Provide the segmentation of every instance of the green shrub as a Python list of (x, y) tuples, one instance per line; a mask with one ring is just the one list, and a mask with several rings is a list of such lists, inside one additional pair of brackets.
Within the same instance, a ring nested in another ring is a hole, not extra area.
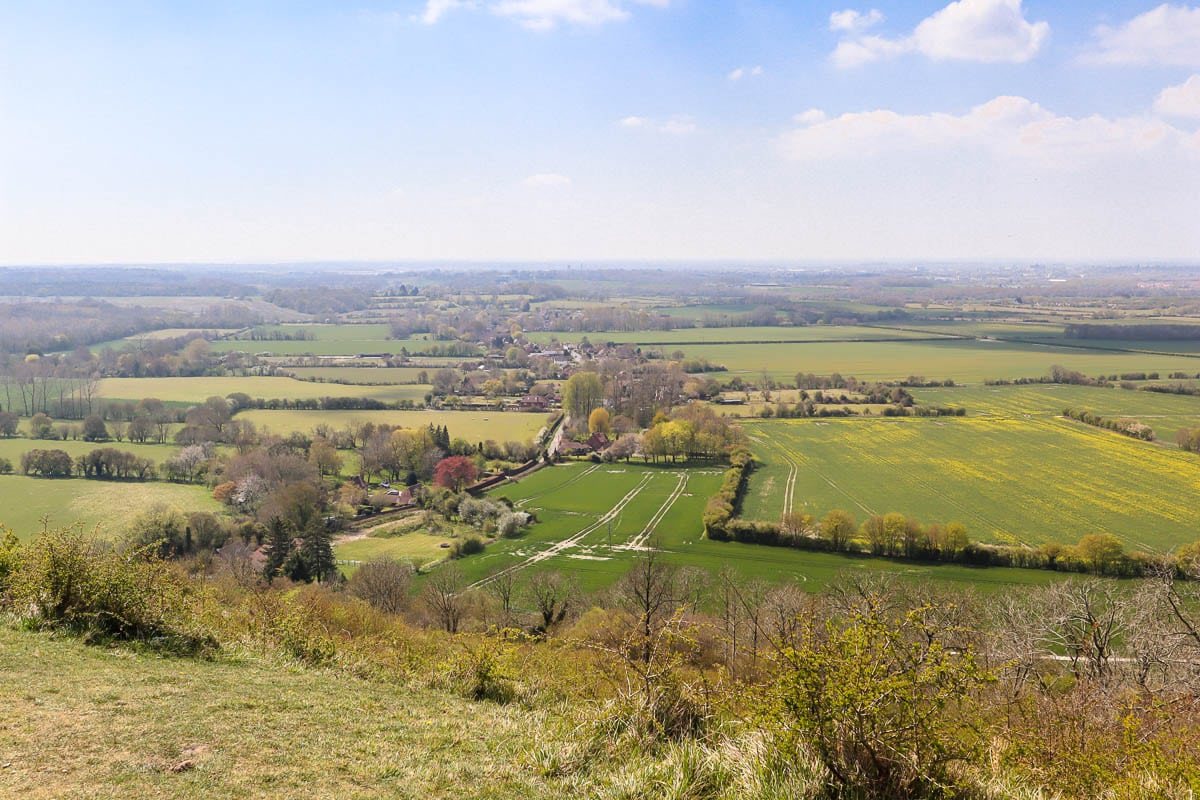
[(467, 536), (458, 539), (453, 542), (451, 546), (451, 558), (460, 558), (483, 552), (485, 548), (483, 540), (476, 536)]
[(83, 535), (79, 529), (46, 530), (25, 550), (11, 582), (13, 603), (27, 625), (73, 631), (90, 640), (118, 640), (141, 641), (178, 652), (199, 653), (216, 647), (215, 639), (200, 628), (186, 580), (174, 568), (147, 549), (133, 549), (123, 553)]
[(19, 541), (10, 529), (0, 529), (0, 609), (6, 606), (11, 582), (14, 575), (19, 567), (22, 550)]
[(972, 701), (992, 676), (978, 665), (971, 651), (943, 643), (953, 632), (930, 625), (929, 609), (919, 609), (894, 622), (884, 618), (874, 607), (841, 623), (831, 622), (819, 631), (810, 625), (798, 646), (784, 651), (784, 669), (776, 686), (776, 705), (772, 712), (779, 726), (779, 753), (795, 753), (806, 748), (815, 753), (830, 776), (833, 797), (937, 798), (956, 795), (954, 764), (975, 756), (982, 742)]

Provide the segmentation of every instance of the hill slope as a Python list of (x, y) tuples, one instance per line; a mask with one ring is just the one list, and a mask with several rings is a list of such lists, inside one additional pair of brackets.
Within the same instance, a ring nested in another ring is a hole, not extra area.
[(270, 798), (332, 797), (345, 798), (524, 798), (559, 797), (571, 788), (541, 779), (528, 754), (531, 730), (544, 740), (548, 727), (542, 715), (513, 706), (469, 702), (451, 695), (386, 686), (318, 670), (295, 669), (254, 661), (170, 659), (84, 645), (75, 640), (18, 632), (0, 624), (0, 696), (7, 698), (0, 710), (0, 796), (26, 798), (146, 798), (181, 797)]

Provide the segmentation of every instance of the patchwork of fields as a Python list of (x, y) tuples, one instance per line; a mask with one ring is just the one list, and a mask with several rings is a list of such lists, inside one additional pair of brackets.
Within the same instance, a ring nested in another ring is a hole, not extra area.
[(777, 520), (789, 500), (795, 509), (819, 516), (836, 507), (849, 511), (861, 520), (866, 515), (899, 511), (927, 523), (961, 521), (973, 539), (988, 542), (1038, 544), (1052, 542), (1073, 543), (1086, 533), (1112, 533), (1130, 548), (1155, 552), (1175, 550), (1179, 545), (1199, 538), (1200, 457), (1061, 419), (1033, 418), (794, 420), (751, 422), (745, 425), (762, 466), (753, 473), (744, 505), (746, 517)]
[(845, 572), (868, 569), (883, 572), (904, 580), (938, 580), (985, 589), (1016, 584), (1041, 584), (1058, 578), (1053, 573), (1013, 569), (982, 569), (952, 565), (928, 565), (708, 540), (702, 537), (701, 512), (708, 498), (721, 483), (720, 468), (685, 469), (636, 465), (601, 465), (574, 463), (544, 469), (516, 483), (497, 488), (489, 494), (511, 498), (518, 507), (536, 513), (539, 520), (521, 539), (502, 540), (488, 547), (484, 554), (463, 560), (460, 566), (471, 581), (483, 581), (501, 570), (516, 570), (521, 577), (538, 570), (555, 570), (574, 576), (584, 590), (604, 589), (617, 581), (642, 548), (654, 543), (669, 562), (706, 571), (711, 577), (727, 566), (747, 578), (759, 578), (769, 581), (797, 581), (815, 592)]

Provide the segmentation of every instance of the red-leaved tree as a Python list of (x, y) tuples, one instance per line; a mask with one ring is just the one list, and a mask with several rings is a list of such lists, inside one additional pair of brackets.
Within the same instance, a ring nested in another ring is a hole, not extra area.
[(470, 458), (463, 456), (452, 456), (441, 460), (436, 466), (434, 476), (435, 485), (459, 491), (466, 485), (474, 482), (478, 475), (478, 469)]

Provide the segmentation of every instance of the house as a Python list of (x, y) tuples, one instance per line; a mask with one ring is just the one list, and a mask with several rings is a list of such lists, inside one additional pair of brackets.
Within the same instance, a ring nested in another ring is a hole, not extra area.
[(549, 409), (549, 402), (545, 396), (530, 394), (521, 397), (518, 402), (519, 408), (523, 411), (543, 411)]
[(413, 504), (414, 500), (414, 492), (413, 487), (406, 487), (403, 489), (388, 489), (383, 497), (384, 505), (399, 506), (405, 506)]
[(602, 432), (595, 432), (586, 441), (587, 446), (594, 451), (601, 452), (607, 448), (612, 443), (608, 435)]
[(558, 452), (563, 455), (574, 456), (585, 455), (593, 451), (587, 444), (563, 438), (559, 445)]

